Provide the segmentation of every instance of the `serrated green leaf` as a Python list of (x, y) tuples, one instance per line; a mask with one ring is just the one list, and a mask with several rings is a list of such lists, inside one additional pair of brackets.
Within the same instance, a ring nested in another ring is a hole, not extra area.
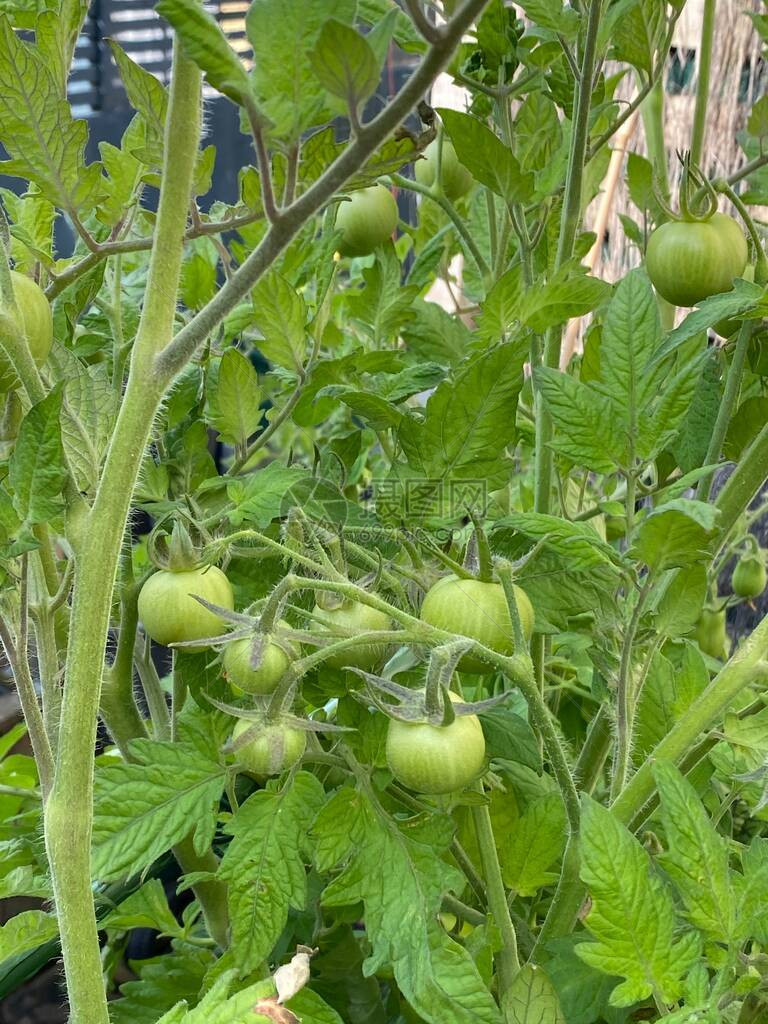
[(616, 432), (615, 416), (609, 399), (566, 373), (547, 367), (539, 367), (534, 373), (534, 382), (555, 425), (556, 431), (554, 447), (571, 461), (600, 473), (607, 473), (626, 462), (625, 439)]
[(253, 319), (264, 338), (257, 345), (267, 358), (283, 367), (298, 369), (302, 367), (306, 353), (306, 326), (307, 312), (304, 300), (285, 278), (273, 271), (261, 280), (252, 293), (254, 308)]
[(38, 910), (28, 910), (16, 915), (0, 928), (0, 962), (30, 951), (58, 936), (58, 925), (55, 915)]
[(344, 860), (342, 872), (325, 888), (321, 902), (328, 907), (352, 905), (360, 901), (364, 903), (367, 936), (372, 948), (364, 970), (371, 975), (383, 965), (392, 963), (397, 983), (411, 1006), (429, 1024), (443, 1024), (447, 1019), (458, 1024), (499, 1024), (499, 1012), (468, 953), (434, 924), (444, 892), (463, 888), (464, 882), (459, 873), (442, 857), (453, 832), (449, 822), (434, 818), (418, 827), (401, 828), (361, 793), (342, 788), (322, 809), (312, 829), (318, 870), (324, 871)]
[(152, 164), (159, 167), (162, 163), (164, 133), (168, 102), (167, 90), (156, 77), (131, 59), (115, 40), (109, 39), (109, 45), (113, 56), (117, 65), (128, 97), (132, 105), (141, 116), (145, 130), (144, 146), (148, 152), (153, 154)]
[(62, 508), (62, 493), (67, 477), (60, 421), (64, 387), (60, 384), (42, 401), (31, 408), (22, 421), (17, 441), (9, 462), (9, 480), (13, 490), (14, 507), (22, 520), (32, 524), (46, 522), (53, 518)]
[(312, 67), (323, 87), (334, 96), (344, 101), (348, 110), (356, 114), (360, 107), (376, 90), (380, 76), (379, 64), (369, 42), (351, 26), (331, 18), (323, 26), (312, 53)]
[(226, 443), (243, 446), (259, 426), (263, 414), (260, 408), (261, 392), (256, 371), (248, 358), (237, 349), (232, 347), (226, 350), (221, 359), (214, 392), (209, 395), (209, 414), (211, 424)]
[(85, 165), (85, 157), (88, 129), (85, 121), (73, 119), (69, 104), (62, 95), (54, 73), (36, 47), (16, 34), (6, 16), (0, 14), (0, 134), (10, 159), (0, 163), (0, 172), (34, 181), (45, 197), (58, 207), (74, 212), (84, 208), (92, 209), (103, 193), (100, 164)]
[(141, 871), (172, 846), (192, 833), (195, 847), (200, 853), (209, 848), (215, 830), (218, 805), (226, 777), (225, 769), (220, 763), (207, 759), (197, 747), (180, 743), (172, 744), (141, 739), (133, 742), (131, 750), (136, 762), (101, 765), (96, 774), (92, 869), (95, 877), (105, 880), (117, 879)]
[(638, 704), (636, 719), (636, 758), (640, 763), (666, 735), (709, 682), (709, 675), (699, 649), (689, 641), (684, 641), (683, 653), (678, 664), (674, 665), (658, 651), (654, 653)]
[(519, 319), (538, 333), (542, 333), (549, 328), (564, 323), (570, 318), (582, 316), (594, 310), (610, 294), (610, 285), (600, 279), (590, 276), (571, 266), (566, 266), (548, 281), (537, 284), (523, 292), (519, 313)]
[(701, 502), (681, 498), (670, 501), (655, 509), (639, 524), (629, 555), (643, 562), (655, 571), (684, 566), (704, 561), (709, 557), (709, 544), (716, 526), (719, 509)]
[(525, 965), (515, 978), (505, 997), (504, 1003), (509, 1024), (567, 1024), (566, 1019), (561, 1009), (557, 995), (543, 968), (529, 963)]
[(689, 921), (712, 940), (728, 944), (731, 938), (734, 924), (732, 892), (729, 877), (728, 850), (725, 840), (717, 832), (693, 787), (670, 762), (657, 762), (653, 768), (661, 803), (661, 814), (669, 850), (661, 857), (661, 862), (682, 896)]
[(524, 340), (494, 348), (468, 360), (457, 372), (455, 378), (441, 383), (427, 402), (425, 418), (421, 421), (414, 418), (404, 419), (399, 432), (399, 438), (412, 468), (427, 479), (486, 480), (489, 486), (504, 473), (504, 449), (515, 437), (515, 410), (522, 383), (522, 368), (528, 353)]
[(601, 540), (595, 530), (587, 523), (565, 520), (556, 516), (537, 513), (522, 513), (512, 512), (497, 521), (493, 528), (494, 532), (511, 529), (535, 540), (545, 540), (546, 546), (559, 553), (574, 570), (588, 569), (598, 565), (619, 566), (620, 560), (616, 551), (612, 546)]
[(227, 833), (233, 836), (220, 865), (217, 876), (226, 882), (233, 939), (241, 975), (245, 976), (269, 956), (287, 921), (289, 909), (304, 910), (307, 894), (306, 868), (303, 850), (307, 831), (323, 803), (324, 793), (319, 780), (305, 772), (300, 772), (280, 791), (266, 789), (254, 794), (240, 807), (226, 827)]
[(599, 970), (626, 979), (611, 993), (610, 1002), (612, 1006), (629, 1006), (655, 994), (665, 1002), (672, 1003), (680, 996), (683, 978), (700, 953), (700, 936), (690, 930), (678, 938), (672, 896), (652, 869), (647, 852), (610, 811), (585, 796), (583, 802), (581, 849), (582, 855), (581, 877), (588, 887), (592, 905), (584, 923), (597, 941), (577, 945), (576, 952), (584, 961)]
[(99, 921), (100, 928), (126, 931), (137, 928), (148, 928), (169, 936), (180, 935), (184, 932), (169, 907), (164, 885), (160, 879), (150, 879), (122, 902), (104, 918)]
[(245, 478), (229, 481), (227, 487), (228, 497), (234, 506), (229, 515), (231, 525), (238, 526), (247, 521), (252, 522), (263, 530), (281, 513), (292, 488), (311, 476), (306, 469), (298, 466), (283, 467), (276, 461)]
[(509, 202), (521, 202), (531, 198), (534, 190), (534, 177), (532, 173), (522, 171), (518, 161), (512, 152), (484, 123), (474, 116), (441, 107), (439, 113), (460, 161), (478, 181)]
[(326, 95), (312, 71), (311, 54), (325, 22), (332, 18), (345, 24), (353, 24), (356, 5), (354, 0), (253, 0), (246, 17), (246, 30), (254, 52), (253, 82), (260, 103), (272, 123), (275, 135), (290, 141), (298, 140), (304, 132), (326, 121)]
[(247, 103), (251, 96), (250, 82), (246, 71), (239, 57), (231, 47), (222, 29), (215, 19), (194, 0), (158, 0), (155, 10), (172, 25), (181, 44), (188, 57), (195, 62), (202, 71), (211, 86), (238, 104)]
[(555, 881), (557, 875), (550, 869), (563, 852), (567, 831), (562, 799), (559, 793), (553, 793), (542, 797), (531, 804), (520, 817), (500, 852), (502, 872), (506, 886), (523, 897), (533, 895), (542, 887)]

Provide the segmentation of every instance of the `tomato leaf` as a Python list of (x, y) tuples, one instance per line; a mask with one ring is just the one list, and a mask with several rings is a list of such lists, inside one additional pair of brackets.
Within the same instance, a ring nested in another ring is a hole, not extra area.
[(586, 963), (606, 973), (626, 979), (612, 991), (610, 1005), (623, 1007), (648, 998), (655, 992), (667, 1003), (675, 1002), (682, 990), (682, 978), (700, 954), (701, 937), (692, 930), (679, 934), (672, 895), (652, 868), (648, 854), (633, 835), (606, 808), (583, 796), (581, 877), (588, 886), (592, 904), (584, 923), (596, 940), (579, 944), (575, 951)]
[(209, 396), (209, 416), (211, 424), (226, 443), (244, 445), (250, 436), (256, 432), (262, 419), (261, 392), (256, 371), (248, 357), (235, 348), (228, 348), (221, 359), (215, 389)]
[(709, 557), (709, 544), (720, 512), (716, 507), (700, 502), (682, 498), (670, 501), (650, 512), (637, 529), (629, 555), (643, 562), (652, 569), (657, 571), (703, 561)]
[(257, 345), (268, 359), (283, 367), (298, 369), (302, 367), (306, 352), (306, 327), (307, 311), (305, 301), (286, 279), (275, 271), (263, 278), (253, 290), (253, 318), (264, 339)]
[(307, 831), (322, 805), (324, 797), (322, 785), (315, 777), (300, 771), (282, 790), (266, 789), (253, 794), (236, 812), (226, 827), (227, 833), (233, 836), (220, 865), (217, 877), (226, 882), (233, 940), (241, 973), (245, 976), (269, 956), (287, 921), (289, 909), (303, 910), (307, 896), (307, 877), (304, 853)]
[(509, 202), (522, 202), (532, 197), (534, 190), (534, 175), (530, 172), (523, 173), (516, 157), (497, 135), (478, 119), (468, 114), (440, 107), (439, 113), (460, 161), (478, 181)]
[(14, 506), (21, 519), (31, 523), (47, 522), (62, 510), (62, 493), (67, 477), (61, 431), (61, 413), (64, 387), (59, 383), (43, 401), (32, 407), (22, 421), (17, 441), (11, 456), (9, 466), (9, 478), (13, 491)]
[(244, 104), (251, 99), (251, 87), (247, 73), (239, 57), (231, 47), (222, 29), (215, 19), (194, 0), (157, 0), (156, 11), (172, 25), (187, 56), (197, 64), (212, 87), (238, 104)]
[(350, 111), (355, 116), (361, 105), (375, 92), (381, 74), (378, 62), (369, 42), (352, 27), (332, 18), (324, 23), (312, 54), (312, 67), (322, 85), (334, 96), (344, 101)]
[(713, 941), (727, 943), (731, 940), (734, 925), (733, 893), (730, 882), (729, 853), (725, 839), (717, 832), (691, 783), (670, 762), (657, 762), (653, 768), (661, 803), (661, 817), (664, 824), (667, 849), (660, 861), (682, 897), (689, 921)]
[(193, 831), (195, 849), (202, 852), (208, 849), (214, 835), (219, 802), (226, 778), (226, 771), (221, 763), (203, 755), (199, 747), (186, 743), (173, 744), (141, 739), (134, 741), (130, 749), (136, 761), (100, 765), (96, 775), (93, 862), (94, 877), (106, 880), (118, 879), (144, 870), (159, 856)]
[(541, 967), (527, 963), (516, 976), (505, 997), (508, 1024), (566, 1024), (566, 1019), (563, 1013), (556, 993), (546, 973)]

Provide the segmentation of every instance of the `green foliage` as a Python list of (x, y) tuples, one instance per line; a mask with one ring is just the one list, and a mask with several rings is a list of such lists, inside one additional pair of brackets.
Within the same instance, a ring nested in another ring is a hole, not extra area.
[[(0, 928), (0, 998), (61, 950), (72, 1017), (79, 1024), (294, 1024), (630, 1024), (750, 1024), (768, 1013), (766, 622), (730, 650), (725, 612), (756, 588), (720, 586), (765, 513), (766, 447), (766, 304), (761, 264), (675, 321), (641, 266), (610, 282), (586, 267), (596, 237), (584, 230), (586, 207), (601, 190), (615, 136), (629, 114), (618, 85), (629, 78), (645, 93), (647, 155), (626, 158), (631, 211), (619, 221), (641, 256), (652, 231), (670, 218), (657, 102), (679, 6), (632, 0), (562, 7), (558, 0), (444, 2), (438, 24), (431, 5), (375, 0), (253, 0), (243, 17), (254, 61), (245, 63), (206, 4), (161, 0), (156, 9), (177, 41), (173, 81), (164, 85), (112, 41), (111, 54), (133, 112), (119, 145), (102, 143), (93, 162), (86, 123), (73, 118), (66, 78), (86, 10), (83, 1), (0, 2), (0, 172), (25, 182), (25, 194), (0, 188), (0, 347), (15, 380), (0, 397), (0, 640), (16, 682), (35, 756), (20, 750), (24, 726), (0, 740), (0, 898), (34, 901)], [(468, 618), (441, 630), (422, 611), (424, 595), (447, 574), (505, 593), (501, 644), (484, 647)], [(473, 761), (444, 772), (417, 748), (407, 787), (387, 766), (387, 732), (454, 725), (454, 715), (477, 715)], [(716, 186), (737, 207), (768, 202), (765, 99), (747, 112), (743, 167), (724, 167)], [(181, 551), (198, 581), (218, 579), (228, 606), (197, 609), (221, 637), (186, 631), (198, 601), (167, 634), (172, 609), (141, 589), (158, 567), (195, 603), (178, 571)], [(12, 303), (5, 263), (39, 283), (53, 306), (54, 346), (37, 368)], [(373, 184), (389, 210), (375, 247), (345, 247), (341, 210)], [(225, 168), (216, 150), (218, 113), (232, 106), (254, 144), (253, 167)], [(436, 161), (440, 131), (473, 181), (467, 193), (412, 174), (425, 148)], [(225, 669), (227, 642), (241, 644), (253, 672), (278, 647), (268, 693), (243, 693)], [(443, 67), (469, 94), (462, 111), (421, 103)], [(125, 965), (131, 931), (146, 928), (161, 940), (150, 959)], [(402, 92), (388, 96), (395, 45), (413, 58)], [(295, 764), (272, 758), (283, 728), (296, 738)], [(568, 361), (563, 342), (584, 317), (584, 343)], [(225, 170), (238, 189), (231, 203), (213, 193)], [(722, 459), (735, 463), (727, 485), (709, 492)], [(243, 730), (264, 756), (248, 770)], [(196, 637), (163, 651), (148, 637)], [(77, 235), (73, 249), (63, 249), (62, 218)]]

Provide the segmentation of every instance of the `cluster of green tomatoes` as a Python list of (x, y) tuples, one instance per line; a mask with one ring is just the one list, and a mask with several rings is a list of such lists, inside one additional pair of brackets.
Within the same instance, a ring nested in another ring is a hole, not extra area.
[[(417, 792), (435, 795), (463, 789), (482, 773), (486, 754), (483, 732), (478, 715), (458, 713), (448, 726), (389, 718), (386, 745), (387, 762), (395, 779)], [(234, 610), (234, 594), (228, 578), (220, 568), (213, 565), (177, 570), (164, 567), (149, 577), (139, 593), (139, 616), (149, 637), (164, 646), (224, 637), (227, 625), (223, 617), (199, 602), (198, 597), (219, 609)], [(503, 587), (496, 582), (450, 575), (440, 578), (426, 593), (420, 611), (421, 620), (448, 633), (470, 638), (505, 656), (514, 652), (513, 627)], [(222, 672), (237, 696), (249, 696), (255, 706), (265, 705), (300, 655), (296, 642), (287, 638), (288, 624), (280, 621), (269, 635), (251, 635), (223, 641)], [(277, 774), (296, 763), (305, 754), (308, 733), (295, 722), (241, 717), (235, 720), (231, 741), (237, 761), (246, 771), (260, 777)], [(315, 606), (310, 615), (310, 628), (320, 647), (340, 638), (393, 630), (393, 623), (387, 613), (356, 600), (345, 600), (333, 607)], [(370, 638), (342, 653), (330, 651), (325, 663), (333, 669), (358, 669), (373, 673), (381, 668), (391, 647)], [(514, 587), (523, 634), (529, 640), (534, 626), (534, 610), (523, 589)], [(470, 673), (487, 673), (491, 668), (471, 652), (462, 655), (457, 668)]]

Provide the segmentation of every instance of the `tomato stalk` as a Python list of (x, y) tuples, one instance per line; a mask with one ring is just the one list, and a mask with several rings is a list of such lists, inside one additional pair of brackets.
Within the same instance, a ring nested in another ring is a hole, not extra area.
[[(744, 321), (740, 327), (726, 380), (725, 387), (705, 459), (704, 464), (713, 466), (718, 462), (731, 418), (738, 399), (750, 339), (752, 334), (753, 326), (752, 321)], [(711, 470), (699, 479), (695, 496), (700, 500), (707, 500), (715, 470)]]
[(191, 184), (199, 142), (201, 77), (198, 67), (182, 56), (175, 45), (170, 103), (166, 127), (165, 162), (156, 232), (142, 317), (135, 344), (127, 388), (81, 547), (76, 572), (61, 725), (61, 737), (52, 791), (45, 805), (45, 832), (73, 1024), (108, 1024), (109, 1018), (104, 987), (90, 873), (93, 784), (93, 751), (113, 585), (131, 499), (147, 439), (163, 391), (151, 367), (155, 352), (172, 334)]
[[(497, 851), (488, 802), (472, 806), (471, 810), (486, 887), (488, 908), (501, 934), (501, 948), (497, 956), (499, 1000), (504, 1021), (512, 1021), (512, 1008), (508, 1004), (508, 993), (520, 969), (516, 930), (511, 918)], [(481, 781), (475, 788), (484, 797), (484, 789)]]
[(639, 592), (633, 612), (626, 630), (622, 646), (617, 693), (617, 732), (611, 789), (611, 798), (615, 799), (624, 786), (629, 773), (632, 741), (634, 702), (631, 673), (633, 648), (638, 627), (650, 589), (652, 580), (650, 574)]
[(704, 0), (700, 45), (696, 54), (698, 76), (696, 94), (696, 98), (691, 140), (691, 159), (694, 164), (699, 164), (702, 156), (709, 97), (709, 90), (716, 5), (716, 0)]
[(469, 230), (453, 204), (438, 187), (437, 178), (434, 186), (428, 186), (399, 174), (391, 174), (388, 179), (398, 188), (412, 191), (428, 198), (434, 202), (444, 211), (453, 224), (460, 238), (466, 246), (477, 266), (479, 272), (485, 281), (487, 286), (491, 286), (492, 274), (491, 269), (486, 262)]

